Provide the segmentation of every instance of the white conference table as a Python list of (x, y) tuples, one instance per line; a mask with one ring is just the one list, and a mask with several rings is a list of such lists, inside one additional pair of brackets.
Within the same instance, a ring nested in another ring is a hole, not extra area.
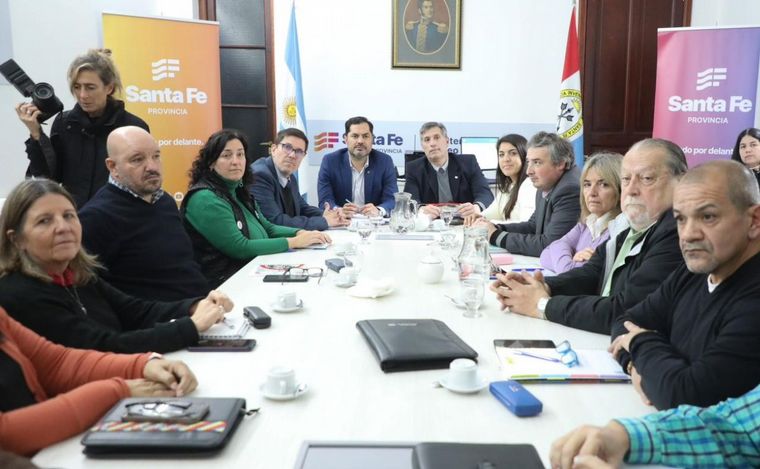
[[(432, 385), (446, 370), (383, 373), (355, 325), (360, 319), (387, 318), (439, 318), (479, 353), (479, 367), (493, 380), (502, 380), (492, 343), (493, 339), (569, 339), (575, 348), (606, 348), (608, 337), (500, 311), (494, 295), (486, 290), (482, 318), (468, 319), (443, 294), (458, 296), (458, 280), (448, 260), (444, 277), (438, 285), (422, 284), (416, 277), (416, 263), (431, 250), (426, 241), (377, 241), (372, 235), (371, 244), (362, 247), (366, 258), (361, 277), (395, 277), (396, 292), (377, 299), (354, 298), (332, 283), (337, 275), (332, 271), (318, 283), (314, 277), (306, 283), (290, 284), (305, 302), (304, 310), (289, 314), (273, 312), (269, 306), (281, 288), (279, 284), (263, 283), (261, 276), (251, 275), (261, 263), (303, 263), (309, 266), (324, 267), (324, 259), (335, 256), (333, 246), (325, 250), (306, 250), (258, 257), (221, 287), (235, 302), (234, 314), (242, 314), (243, 306), (258, 305), (272, 316), (272, 328), (249, 332), (259, 343), (250, 353), (197, 353), (182, 351), (168, 356), (186, 361), (196, 373), (200, 383), (194, 397), (244, 397), (249, 407), (262, 407), (259, 416), (245, 418), (227, 447), (213, 458), (103, 460), (85, 458), (77, 436), (40, 452), (33, 460), (39, 465), (72, 468), (174, 467), (208, 467), (213, 463), (225, 468), (292, 469), (304, 440), (385, 441), (430, 441), (508, 443), (533, 443), (547, 466), (551, 441), (584, 422), (602, 425), (615, 416), (641, 416), (654, 410), (642, 404), (631, 384), (530, 384), (525, 386), (544, 403), (542, 414), (529, 418), (517, 418), (485, 390), (471, 395), (456, 394)], [(258, 390), (270, 367), (277, 365), (293, 366), (300, 381), (308, 383), (309, 392), (292, 401), (277, 402), (264, 399)], [(358, 235), (347, 231), (329, 231), (335, 242), (358, 241)], [(517, 258), (516, 263), (535, 262), (535, 258)]]

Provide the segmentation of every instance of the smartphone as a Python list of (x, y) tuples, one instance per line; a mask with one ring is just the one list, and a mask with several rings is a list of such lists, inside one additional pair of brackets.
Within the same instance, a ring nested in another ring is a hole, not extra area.
[(207, 339), (205, 340), (201, 340), (194, 346), (189, 346), (187, 351), (217, 351), (221, 352), (228, 351), (250, 351), (256, 346), (256, 339)]
[(497, 339), (493, 341), (495, 347), (518, 348), (548, 348), (553, 349), (557, 347), (554, 342), (550, 340), (515, 339)]
[(306, 275), (290, 275), (274, 274), (270, 274), (263, 277), (263, 282), (272, 283), (303, 282), (307, 282), (310, 276)]

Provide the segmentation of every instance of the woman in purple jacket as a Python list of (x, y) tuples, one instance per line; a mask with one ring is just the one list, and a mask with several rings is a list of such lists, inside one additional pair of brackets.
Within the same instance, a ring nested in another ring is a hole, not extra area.
[(609, 240), (607, 225), (620, 213), (620, 173), (622, 154), (607, 152), (600, 152), (593, 155), (586, 161), (581, 177), (581, 192), (580, 196), (581, 220), (566, 235), (547, 246), (541, 254), (540, 259), (542, 267), (558, 274), (582, 265), (592, 256), (597, 247)]

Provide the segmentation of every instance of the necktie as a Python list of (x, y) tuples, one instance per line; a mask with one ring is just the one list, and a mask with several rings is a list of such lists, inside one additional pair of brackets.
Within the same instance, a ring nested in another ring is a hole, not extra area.
[(439, 195), (438, 200), (439, 203), (444, 203), (453, 202), (453, 198), (449, 182), (447, 171), (440, 167), (437, 173), (438, 187), (438, 191)]
[(649, 230), (645, 230), (640, 232), (635, 232), (631, 229), (628, 234), (616, 257), (612, 267), (606, 279), (604, 287), (602, 292), (602, 296), (609, 296), (611, 289), (612, 278), (616, 269), (625, 264), (626, 257), (630, 252), (635, 243)]

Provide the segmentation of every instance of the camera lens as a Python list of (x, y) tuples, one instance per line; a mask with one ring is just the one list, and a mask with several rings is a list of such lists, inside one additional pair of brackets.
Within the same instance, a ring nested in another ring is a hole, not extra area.
[(54, 91), (52, 86), (47, 83), (42, 82), (35, 85), (33, 92), (33, 97), (41, 100), (45, 100), (53, 96), (54, 96)]

